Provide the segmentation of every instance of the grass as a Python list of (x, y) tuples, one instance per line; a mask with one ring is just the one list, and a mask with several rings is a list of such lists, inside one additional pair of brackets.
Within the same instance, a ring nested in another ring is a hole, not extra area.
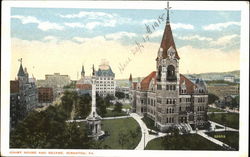
[(132, 108), (131, 104), (125, 104), (121, 107), (124, 109), (131, 109)]
[(222, 131), (224, 132), (214, 132), (206, 133), (210, 136), (220, 141), (225, 143), (234, 148), (237, 150), (239, 150), (239, 132), (226, 132)]
[[(190, 134), (188, 135), (182, 135), (168, 136), (154, 139), (148, 143), (145, 149), (148, 150), (223, 150), (223, 148), (219, 146), (196, 134)], [(167, 140), (169, 142), (163, 142)]]
[(145, 116), (142, 118), (142, 120), (146, 125), (148, 128), (156, 131), (160, 131), (159, 130), (158, 128), (154, 126), (154, 121), (151, 119)]
[(114, 117), (121, 116), (125, 116), (128, 115), (124, 112), (118, 113), (119, 112), (114, 112), (111, 110), (107, 110), (107, 113), (102, 117)]
[[(239, 114), (235, 113), (222, 113), (220, 114), (212, 114), (207, 116), (209, 116), (209, 120), (216, 122), (220, 124), (224, 125), (224, 122), (226, 126), (229, 127), (236, 129), (239, 129)], [(222, 115), (225, 115), (225, 122), (222, 121)]]
[[(102, 146), (104, 147), (104, 146), (109, 149), (133, 149), (137, 146), (140, 141), (142, 134), (141, 136), (141, 132), (139, 124), (132, 118), (124, 118), (124, 119), (104, 120), (102, 122), (102, 130), (103, 130), (109, 133), (110, 135), (103, 139), (103, 140), (101, 143)], [(122, 134), (125, 138), (126, 137), (124, 141), (125, 141), (124, 145), (120, 145), (122, 144), (119, 142), (120, 137), (121, 137), (120, 133), (124, 133)], [(134, 136), (131, 135), (131, 132), (134, 133)]]
[(215, 129), (222, 129), (223, 127), (216, 125), (215, 124)]
[(208, 112), (225, 112), (223, 110), (215, 108), (209, 107), (208, 110)]

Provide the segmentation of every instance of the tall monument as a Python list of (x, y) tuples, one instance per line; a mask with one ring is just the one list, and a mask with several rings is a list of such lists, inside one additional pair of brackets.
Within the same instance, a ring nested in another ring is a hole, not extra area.
[(98, 137), (104, 134), (104, 131), (101, 130), (101, 120), (102, 118), (97, 114), (96, 109), (96, 79), (94, 65), (93, 65), (92, 82), (92, 103), (91, 112), (89, 116), (87, 118), (87, 123), (90, 130), (89, 137), (93, 137), (94, 139), (98, 140)]

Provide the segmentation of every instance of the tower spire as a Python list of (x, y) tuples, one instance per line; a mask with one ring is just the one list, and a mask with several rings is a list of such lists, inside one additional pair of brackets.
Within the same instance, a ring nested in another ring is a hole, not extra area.
[(85, 74), (84, 65), (82, 65), (81, 77), (84, 78), (85, 76)]
[(167, 8), (165, 8), (167, 11), (167, 16), (166, 23), (169, 24), (170, 22), (169, 13), (169, 9), (170, 11), (171, 7), (169, 7), (169, 0), (167, 3)]
[(22, 58), (21, 58), (17, 60), (21, 63), (20, 64), (19, 70), (17, 76), (25, 76), (25, 74), (22, 64)]

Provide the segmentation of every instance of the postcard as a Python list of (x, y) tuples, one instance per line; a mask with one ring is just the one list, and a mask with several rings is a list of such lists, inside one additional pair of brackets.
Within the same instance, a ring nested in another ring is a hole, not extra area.
[(144, 156), (233, 156), (248, 156), (249, 74), (249, 2), (238, 2), (146, 1), (4, 1), (2, 14), (1, 89), (1, 156)]

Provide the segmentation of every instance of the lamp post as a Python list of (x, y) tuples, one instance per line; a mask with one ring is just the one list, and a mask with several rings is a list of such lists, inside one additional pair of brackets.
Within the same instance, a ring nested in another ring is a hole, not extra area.
[(145, 129), (143, 133), (144, 135), (144, 150), (145, 148), (145, 137), (146, 131)]

